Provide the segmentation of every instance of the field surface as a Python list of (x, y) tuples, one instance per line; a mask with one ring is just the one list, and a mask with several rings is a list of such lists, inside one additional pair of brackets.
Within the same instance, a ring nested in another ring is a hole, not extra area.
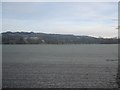
[(108, 45), (102, 44), (104, 45), (3, 45), (3, 82), (2, 87), (5, 88), (117, 88), (116, 79), (118, 61), (117, 56), (118, 58), (118, 50), (117, 45)]

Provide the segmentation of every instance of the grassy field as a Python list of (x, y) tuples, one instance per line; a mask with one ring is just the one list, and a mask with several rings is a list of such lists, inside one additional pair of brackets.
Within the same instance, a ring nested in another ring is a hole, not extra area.
[[(48, 52), (48, 46), (28, 46), (30, 47), (25, 46), (18, 46), (17, 45), (17, 49), (13, 49), (16, 48), (15, 46), (7, 46), (3, 47), (3, 88), (54, 88), (117, 88), (116, 79), (118, 62), (116, 58), (117, 58), (117, 55), (116, 48), (112, 48), (115, 46), (104, 46), (106, 45), (93, 47), (94, 45), (92, 46), (76, 46), (72, 48), (71, 47), (73, 46), (62, 46), (64, 48), (60, 48), (61, 46), (55, 46), (53, 51), (52, 47), (54, 46), (49, 46), (50, 50)], [(93, 48), (96, 48), (96, 53), (94, 52)], [(87, 51), (83, 51), (85, 47)], [(31, 47), (34, 47), (30, 49), (29, 48)], [(23, 48), (26, 47), (27, 49)], [(83, 54), (88, 53), (85, 55)], [(37, 47), (38, 49), (35, 48)], [(61, 50), (66, 50), (64, 51)]]
[(15, 88), (13, 87), (21, 88), (19, 87), (41, 88), (41, 87), (44, 88), (46, 87), (51, 88), (65, 87), (66, 88), (87, 88), (116, 88), (117, 86), (115, 79), (116, 77), (116, 68), (113, 66), (95, 65), (86, 65), (82, 64), (70, 65), (54, 65), (56, 64), (46, 65), (48, 64), (44, 65), (37, 64), (33, 63), (35, 64), (6, 64), (3, 68), (3, 86), (4, 88), (8, 87)]

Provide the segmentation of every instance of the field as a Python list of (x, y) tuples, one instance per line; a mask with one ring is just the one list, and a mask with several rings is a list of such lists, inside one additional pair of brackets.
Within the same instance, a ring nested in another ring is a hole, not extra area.
[(118, 63), (117, 58), (118, 56), (117, 45), (108, 45), (102, 44), (104, 45), (3, 45), (3, 88), (54, 88), (117, 88), (116, 79), (117, 69)]

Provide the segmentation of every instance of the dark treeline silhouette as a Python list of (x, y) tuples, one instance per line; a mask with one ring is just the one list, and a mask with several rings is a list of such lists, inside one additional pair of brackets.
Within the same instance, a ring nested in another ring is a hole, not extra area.
[(6, 32), (2, 33), (2, 44), (118, 44), (118, 39), (116, 38), (98, 38), (87, 36), (79, 36), (71, 35), (67, 34), (69, 35), (59, 34), (48, 34), (42, 33), (26, 32)]

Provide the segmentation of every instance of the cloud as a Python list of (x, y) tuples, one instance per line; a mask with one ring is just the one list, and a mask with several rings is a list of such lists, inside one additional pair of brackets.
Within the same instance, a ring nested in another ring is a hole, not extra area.
[(18, 1), (14, 0), (2, 0), (2, 2), (119, 2), (119, 0), (16, 0)]
[(117, 22), (113, 21), (118, 18), (117, 13), (118, 15), (117, 3), (93, 3), (89, 2), (85, 3), (86, 2), (75, 3), (77, 2), (71, 3), (72, 2), (54, 3), (32, 3), (28, 2), (30, 3), (3, 3), (3, 31), (9, 31), (7, 30), (18, 31), (29, 31), (40, 32), (57, 33), (74, 34), (85, 35), (98, 36), (110, 37), (117, 36), (117, 32), (113, 26), (117, 26)]

